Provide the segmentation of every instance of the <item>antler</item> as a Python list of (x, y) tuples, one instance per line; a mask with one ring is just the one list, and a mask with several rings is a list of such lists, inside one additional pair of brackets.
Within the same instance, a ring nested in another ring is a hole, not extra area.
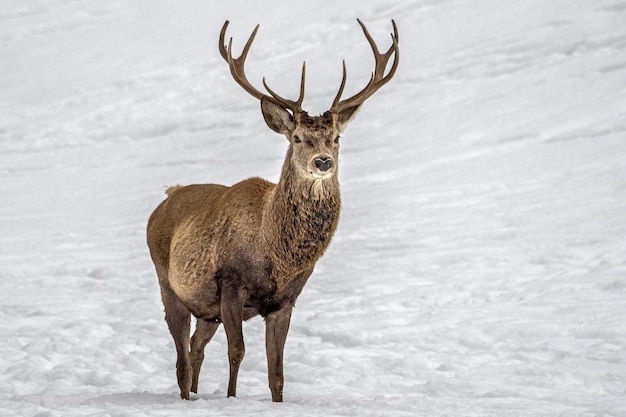
[(304, 99), (305, 73), (305, 63), (303, 63), (300, 90), (300, 95), (297, 101), (286, 99), (280, 96), (271, 90), (263, 77), (263, 84), (265, 88), (271, 96), (261, 92), (251, 85), (247, 79), (244, 68), (245, 61), (250, 47), (254, 39), (259, 28), (259, 25), (257, 25), (245, 45), (242, 53), (236, 60), (232, 56), (232, 38), (230, 38), (227, 48), (224, 41), (229, 21), (225, 21), (220, 34), (219, 45), (219, 50), (221, 55), (228, 64), (232, 75), (235, 81), (246, 91), (254, 97), (260, 100), (264, 97), (270, 98), (285, 108), (290, 110), (294, 114), (302, 111), (301, 105)]
[[(344, 109), (360, 105), (391, 79), (394, 75), (397, 69), (399, 61), (399, 45), (398, 47), (399, 38), (396, 24), (393, 19), (392, 22), (394, 32), (391, 36), (392, 40), (392, 45), (386, 53), (382, 54), (379, 51), (376, 44), (361, 20), (357, 19), (357, 21), (362, 28), (365, 35), (373, 51), (375, 60), (375, 69), (366, 87), (352, 97), (340, 101), (346, 82), (346, 70), (345, 59), (343, 63), (343, 78), (338, 93), (334, 100), (330, 111), (334, 113), (339, 113)], [(385, 76), (385, 71), (390, 58), (394, 54), (394, 60), (389, 73)]]

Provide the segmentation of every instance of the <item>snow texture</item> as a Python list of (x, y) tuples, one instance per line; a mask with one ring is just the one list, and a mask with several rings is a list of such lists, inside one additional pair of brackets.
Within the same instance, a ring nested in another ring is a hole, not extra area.
[[(626, 416), (626, 0), (407, 0), (388, 2), (356, 0), (308, 3), (179, 0), (175, 1), (3, 0), (0, 16), (0, 362), (0, 416), (165, 416), (174, 415), (301, 416)], [(276, 182), (287, 143), (264, 125), (257, 102), (235, 84), (217, 50), (219, 30), (227, 18), (237, 54), (256, 23), (262, 24), (247, 62), (249, 78), (258, 86), (264, 74), (273, 88), (286, 96), (297, 92), (301, 62), (307, 60), (307, 110), (317, 114), (327, 110), (340, 83), (342, 58), (348, 65), (347, 95), (364, 86), (373, 68), (371, 52), (355, 20), (359, 16), (382, 47), (388, 46), (392, 17), (400, 30), (401, 64), (395, 79), (366, 103), (343, 137), (340, 176), (344, 204), (339, 231), (298, 301), (286, 347), (285, 404), (272, 404), (267, 386), (263, 321), (257, 317), (244, 325), (247, 348), (236, 399), (226, 399), (227, 365), (225, 336), (221, 329), (207, 348), (199, 392), (191, 401), (180, 400), (175, 378), (175, 350), (164, 320), (157, 281), (145, 242), (145, 224), (167, 185), (211, 182), (229, 184), (257, 175)]]

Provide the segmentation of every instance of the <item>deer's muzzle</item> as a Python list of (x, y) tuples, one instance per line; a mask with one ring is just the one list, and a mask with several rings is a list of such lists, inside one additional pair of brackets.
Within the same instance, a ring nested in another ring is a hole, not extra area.
[(314, 159), (314, 162), (315, 166), (319, 171), (324, 172), (328, 171), (333, 165), (333, 159), (330, 157), (319, 157)]

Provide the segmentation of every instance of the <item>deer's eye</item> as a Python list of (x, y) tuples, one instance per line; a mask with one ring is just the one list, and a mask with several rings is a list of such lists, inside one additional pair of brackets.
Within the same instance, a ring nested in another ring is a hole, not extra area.
[(300, 137), (296, 135), (295, 137), (294, 135), (294, 143), (301, 143), (302, 141)]
[(340, 143), (339, 142), (340, 137), (339, 135), (335, 137), (334, 142), (336, 144)]

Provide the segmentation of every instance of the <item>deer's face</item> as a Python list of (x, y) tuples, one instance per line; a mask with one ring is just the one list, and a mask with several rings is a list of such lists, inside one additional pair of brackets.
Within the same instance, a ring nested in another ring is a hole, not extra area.
[(271, 129), (286, 136), (291, 144), (291, 161), (295, 169), (303, 178), (316, 180), (321, 179), (328, 179), (337, 175), (338, 164), (339, 142), (340, 134), (356, 112), (356, 108), (352, 108), (348, 111), (338, 114), (327, 111), (323, 115), (311, 117), (304, 111), (292, 113), (270, 99), (264, 99), (260, 102), (265, 121)]
[(334, 124), (332, 115), (328, 112), (321, 116), (310, 117), (305, 112), (296, 115), (293, 132), (288, 136), (292, 147), (292, 162), (302, 176), (312, 179), (326, 179), (336, 175), (338, 166), (339, 138), (340, 132)]

